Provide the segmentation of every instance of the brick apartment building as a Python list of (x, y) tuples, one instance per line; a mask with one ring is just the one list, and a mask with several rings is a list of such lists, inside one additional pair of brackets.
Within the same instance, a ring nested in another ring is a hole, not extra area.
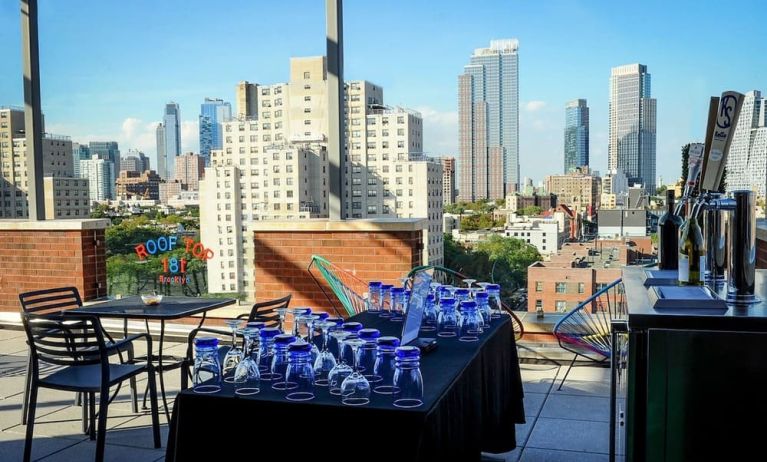
[(528, 312), (535, 312), (540, 309), (546, 312), (567, 312), (605, 286), (621, 277), (622, 267), (640, 263), (653, 256), (653, 247), (649, 238), (636, 238), (623, 240), (600, 240), (583, 243), (565, 243), (560, 251), (549, 260), (536, 262), (528, 268)]

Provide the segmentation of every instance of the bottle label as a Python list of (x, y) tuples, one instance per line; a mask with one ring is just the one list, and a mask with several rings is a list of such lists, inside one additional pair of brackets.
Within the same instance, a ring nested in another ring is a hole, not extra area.
[(681, 282), (689, 282), (689, 259), (687, 255), (679, 253), (678, 262), (678, 280)]

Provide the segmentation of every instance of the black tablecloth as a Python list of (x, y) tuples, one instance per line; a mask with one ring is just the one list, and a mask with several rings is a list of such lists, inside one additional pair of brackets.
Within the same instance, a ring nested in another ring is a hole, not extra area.
[[(182, 391), (176, 399), (169, 431), (166, 461), (190, 461), (199, 456), (203, 444), (215, 444), (223, 457), (237, 461), (240, 456), (256, 459), (256, 454), (269, 448), (269, 453), (291, 451), (296, 459), (325, 453), (333, 460), (356, 460), (366, 456), (379, 460), (416, 461), (450, 460), (480, 461), (480, 452), (505, 452), (516, 448), (515, 423), (524, 423), (523, 393), (513, 329), (509, 316), (494, 321), (478, 342), (468, 343), (439, 337), (437, 349), (422, 356), (421, 369), (424, 381), (424, 405), (413, 410), (393, 407), (391, 396), (372, 394), (370, 404), (358, 408), (340, 404), (340, 397), (328, 394), (327, 387), (316, 387), (314, 400), (294, 403), (283, 398), (285, 393), (272, 390), (269, 382), (262, 381), (260, 394), (251, 396), (235, 396), (231, 385), (225, 384), (221, 392), (208, 395), (194, 393), (191, 389)], [(383, 335), (400, 335), (402, 325), (364, 312), (352, 318), (365, 326), (379, 329)]]

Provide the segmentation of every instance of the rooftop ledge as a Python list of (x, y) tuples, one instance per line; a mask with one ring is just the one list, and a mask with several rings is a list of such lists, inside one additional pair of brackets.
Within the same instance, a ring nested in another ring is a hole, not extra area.
[(427, 229), (427, 220), (422, 218), (383, 218), (379, 219), (361, 219), (339, 220), (316, 219), (296, 220), (272, 220), (255, 222), (248, 225), (249, 231), (333, 231), (337, 232), (372, 231), (419, 231)]
[(25, 219), (4, 219), (0, 221), (0, 231), (58, 231), (87, 230), (106, 229), (110, 224), (110, 219), (69, 219), (33, 221)]

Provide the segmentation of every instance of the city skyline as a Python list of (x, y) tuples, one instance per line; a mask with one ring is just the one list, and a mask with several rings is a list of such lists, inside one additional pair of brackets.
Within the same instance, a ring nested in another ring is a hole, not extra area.
[[(607, 168), (607, 81), (611, 67), (637, 61), (649, 65), (656, 79), (652, 94), (658, 101), (657, 175), (669, 179), (679, 175), (679, 149), (685, 143), (703, 138), (708, 97), (732, 88), (742, 92), (764, 89), (763, 76), (767, 74), (767, 64), (728, 43), (756, 43), (764, 5), (759, 2), (741, 2), (733, 8), (753, 13), (739, 19), (740, 25), (726, 44), (714, 34), (689, 34), (679, 23), (694, 22), (698, 30), (718, 30), (718, 16), (694, 3), (667, 5), (655, 1), (641, 10), (602, 2), (550, 2), (538, 5), (495, 2), (479, 5), (450, 3), (435, 16), (429, 6), (392, 3), (377, 10), (378, 18), (402, 31), (382, 45), (378, 36), (369, 34), (364, 5), (345, 4), (346, 79), (373, 78), (375, 83), (388, 89), (387, 99), (404, 102), (424, 115), (424, 150), (431, 155), (458, 154), (456, 75), (473, 49), (496, 38), (517, 37), (521, 41), (520, 78), (520, 174), (539, 181), (557, 165), (562, 165), (563, 104), (577, 97), (588, 99), (591, 112), (591, 163), (600, 172)], [(42, 0), (40, 11), (43, 106), (50, 132), (69, 135), (79, 143), (108, 138), (119, 142), (123, 149), (135, 148), (155, 157), (154, 129), (159, 121), (157, 107), (172, 99), (188, 109), (180, 125), (183, 149), (197, 152), (198, 123), (192, 107), (211, 94), (233, 102), (235, 83), (246, 78), (258, 82), (288, 81), (282, 62), (290, 57), (324, 54), (323, 4), (305, 1), (298, 16), (294, 9), (274, 4), (226, 6), (226, 21), (210, 25), (209, 16), (221, 13), (221, 7), (200, 2), (184, 13), (177, 42), (156, 46), (167, 22), (178, 21), (178, 3), (172, 2), (153, 7), (153, 16), (145, 15), (149, 2), (118, 5), (80, 0), (64, 4)], [(7, 65), (0, 78), (0, 100), (4, 105), (22, 102), (17, 3), (4, 1), (0, 8), (0, 56)], [(273, 19), (260, 25), (258, 37), (251, 37), (241, 25), (254, 15), (265, 15)], [(111, 73), (95, 73), (70, 65), (85, 59), (102, 61)], [(584, 25), (574, 48), (566, 26), (576, 21)], [(59, 24), (56, 18), (75, 7), (82, 10), (69, 25)], [(84, 48), (81, 30), (87, 29), (100, 39)], [(286, 37), (279, 29), (288, 19), (300, 27)], [(260, 40), (280, 35), (280, 42), (268, 47), (257, 46)], [(199, 50), (207, 55), (206, 60), (189, 60), (188, 51)], [(728, 56), (728, 66), (708, 65), (719, 56)], [(194, 32), (203, 26), (211, 32), (204, 42)], [(147, 33), (138, 36), (126, 32), (139, 27)], [(649, 23), (645, 28), (632, 27), (638, 21)], [(120, 22), (102, 20), (119, 14)], [(482, 17), (482, 21), (464, 21), (468, 17)], [(454, 31), (445, 37), (443, 29)]]
[(573, 171), (578, 167), (585, 166), (589, 166), (589, 109), (586, 99), (577, 99), (567, 103), (565, 110), (564, 157), (564, 168), (563, 173), (568, 173)]

